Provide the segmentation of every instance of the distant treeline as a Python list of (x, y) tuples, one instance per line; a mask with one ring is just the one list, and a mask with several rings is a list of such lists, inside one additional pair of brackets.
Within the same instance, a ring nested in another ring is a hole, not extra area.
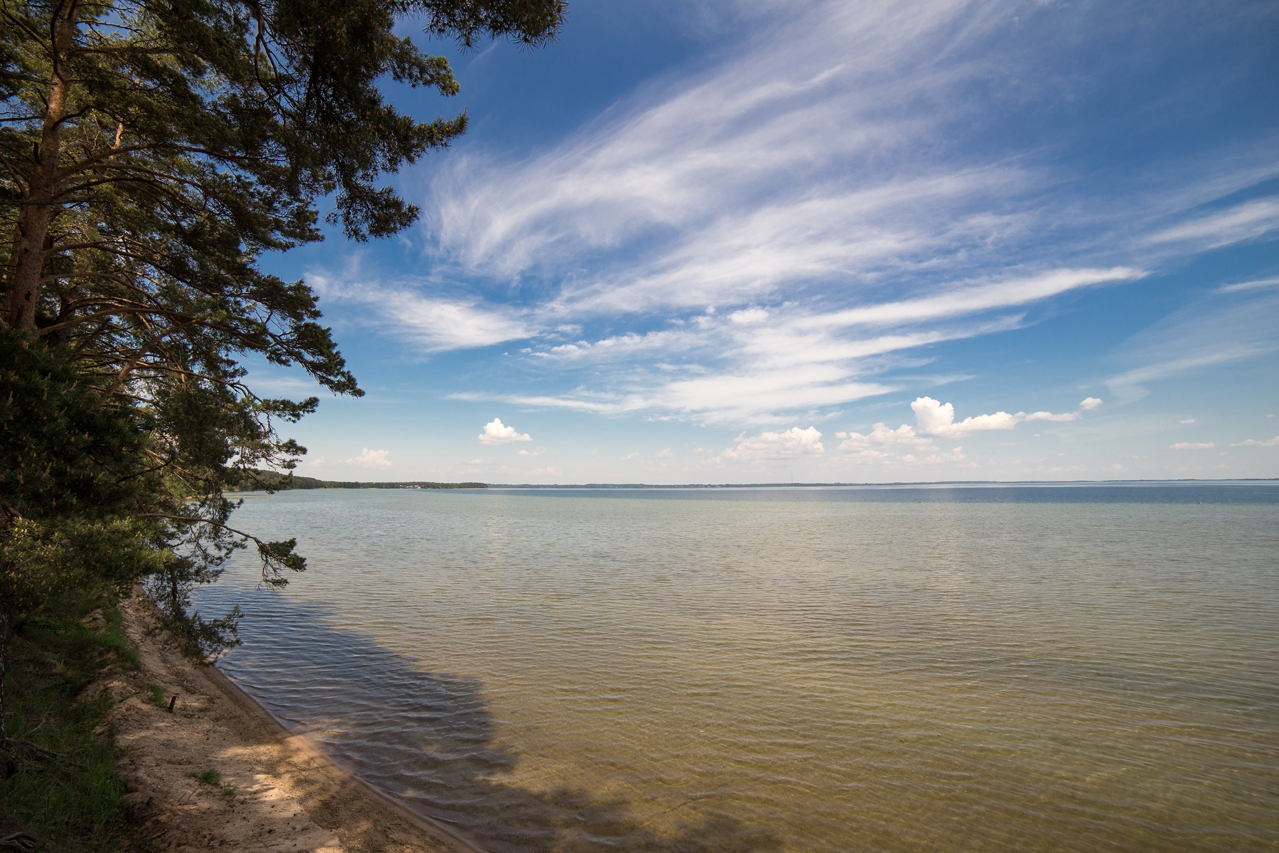
[(243, 490), (263, 490), (278, 491), (294, 489), (304, 490), (317, 489), (487, 489), (487, 484), (474, 482), (456, 483), (444, 483), (415, 481), (397, 482), (378, 482), (332, 481), (302, 476), (280, 474), (275, 472), (256, 471), (240, 479), (239, 488)]

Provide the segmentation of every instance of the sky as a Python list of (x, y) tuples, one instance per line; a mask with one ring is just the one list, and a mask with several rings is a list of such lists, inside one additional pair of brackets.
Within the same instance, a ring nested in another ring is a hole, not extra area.
[[(322, 397), (319, 411), (288, 431), (311, 451), (297, 473), (329, 479), (472, 481), (495, 483), (702, 483), (1279, 478), (1279, 3), (1099, 2), (573, 0), (559, 41), (536, 52), (501, 41), (468, 51), (427, 39), (411, 18), (401, 31), (451, 61), (462, 88), (457, 97), (390, 89), (395, 104), (424, 120), (465, 110), (472, 121), (466, 137), (390, 178), (422, 211), (422, 221), (396, 237), (357, 245), (334, 233), (323, 243), (265, 259), (269, 270), (311, 284), (366, 397)], [(262, 393), (302, 396), (317, 392), (301, 373), (251, 363), (250, 383)]]

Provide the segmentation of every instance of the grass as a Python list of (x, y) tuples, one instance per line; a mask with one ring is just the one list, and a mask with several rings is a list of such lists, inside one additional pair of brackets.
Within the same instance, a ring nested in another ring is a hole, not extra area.
[(220, 774), (215, 769), (210, 769), (200, 773), (193, 772), (188, 775), (207, 785), (214, 786), (221, 786), (221, 781)]
[[(95, 732), (112, 704), (106, 695), (94, 701), (76, 701), (80, 692), (108, 666), (138, 667), (138, 658), (121, 629), (121, 614), (113, 606), (114, 596), (102, 592), (77, 596), (64, 601), (56, 614), (25, 621), (10, 638), (5, 683), (8, 715), (4, 722), (6, 735), (21, 743), (16, 752), (21, 764), (13, 778), (0, 782), (0, 836), (23, 829), (38, 837), (43, 851), (87, 851), (91, 853), (115, 853), (129, 848), (134, 839), (117, 801), (126, 791), (116, 776), (116, 749), (110, 739)], [(100, 607), (106, 622), (97, 628), (80, 623), (82, 618)]]
[(150, 684), (145, 687), (153, 702), (156, 706), (167, 710), (168, 704), (168, 700), (163, 690), (159, 685), (154, 684)]
[(229, 798), (233, 798), (236, 793), (235, 787), (229, 784), (223, 784), (219, 772), (214, 769), (210, 769), (200, 773), (193, 772), (188, 775), (207, 785), (219, 788), (220, 795)]

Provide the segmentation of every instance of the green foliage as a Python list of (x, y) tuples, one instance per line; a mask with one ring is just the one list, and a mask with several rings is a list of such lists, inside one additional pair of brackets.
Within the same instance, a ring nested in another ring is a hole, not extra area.
[(153, 703), (158, 707), (167, 708), (168, 699), (160, 686), (156, 684), (148, 684), (146, 689)]
[(238, 611), (208, 620), (190, 609), (193, 586), (216, 580), (227, 557), (253, 543), (266, 584), (278, 585), (306, 565), (293, 540), (265, 542), (227, 523), (237, 504), (223, 495), (262, 471), (291, 472), (305, 449), (278, 431), (314, 410), (318, 401), (263, 398), (248, 388), (242, 360), (249, 355), (304, 369), (319, 385), (336, 394), (362, 394), (322, 320), (316, 295), (303, 281), (288, 282), (259, 268), (262, 256), (320, 240), (318, 204), (330, 206), (327, 219), (355, 241), (389, 236), (410, 225), (419, 212), (381, 182), (385, 175), (447, 144), (467, 127), (465, 114), (420, 122), (389, 105), (380, 87), (387, 81), (453, 95), (459, 89), (446, 59), (427, 55), (395, 31), (403, 17), (421, 15), (429, 32), (471, 44), (485, 34), (539, 46), (555, 35), (564, 15), (560, 0), (0, 0), (0, 549), (0, 665), (3, 732), (27, 751), (19, 774), (3, 784), (3, 823), (35, 829), (57, 849), (114, 850), (123, 843), (112, 746), (92, 735), (107, 706), (74, 700), (91, 675), (106, 664), (139, 665), (119, 629), (119, 614), (106, 609), (101, 632), (79, 624), (95, 603), (145, 577), (146, 587), (192, 655), (205, 660), (233, 642)]
[(79, 373), (42, 343), (13, 330), (0, 330), (0, 510), (7, 523), (0, 524), (0, 617), (19, 621), (36, 614), (44, 604), (75, 590), (95, 589), (105, 585), (123, 588), (164, 565), (168, 553), (153, 546), (156, 524), (131, 517), (139, 494), (137, 484), (126, 479), (140, 463), (145, 436), (126, 411), (101, 408), (99, 395)]
[[(471, 44), (481, 36), (508, 37), (528, 45), (542, 45), (557, 32), (565, 11), (558, 0), (0, 0), (0, 267), (8, 390), (0, 416), (12, 428), (4, 437), (0, 537), (10, 544), (0, 563), (23, 608), (92, 571), (87, 543), (96, 535), (151, 578), (147, 585), (195, 653), (208, 654), (229, 642), (236, 614), (209, 621), (189, 612), (191, 587), (216, 579), (227, 556), (252, 541), (269, 585), (306, 565), (291, 541), (261, 542), (227, 525), (236, 504), (222, 497), (256, 471), (290, 472), (305, 449), (277, 431), (315, 409), (318, 401), (260, 397), (246, 385), (242, 357), (253, 353), (276, 365), (299, 365), (331, 393), (361, 395), (321, 317), (316, 295), (303, 281), (288, 282), (259, 268), (262, 255), (320, 240), (318, 201), (326, 199), (329, 220), (356, 241), (388, 236), (408, 226), (419, 212), (380, 181), (465, 131), (465, 114), (420, 121), (393, 108), (379, 87), (387, 81), (453, 95), (459, 88), (446, 59), (425, 54), (395, 29), (403, 18), (421, 15), (429, 32)], [(122, 544), (129, 534), (155, 552), (149, 559)], [(75, 567), (55, 569), (59, 547), (75, 555)], [(123, 583), (127, 574), (117, 564), (102, 571)]]
[(223, 784), (219, 772), (214, 769), (209, 769), (200, 773), (193, 772), (188, 774), (191, 778), (196, 779), (202, 783), (210, 786), (219, 788), (219, 794), (224, 797), (233, 798), (236, 794), (236, 790), (234, 786), (229, 784)]
[(207, 785), (214, 786), (221, 786), (221, 778), (219, 772), (214, 769), (209, 769), (199, 773), (192, 772), (188, 775)]
[(43, 343), (15, 330), (0, 329), (0, 507), (25, 518), (47, 518), (73, 515), (96, 519), (127, 511), (134, 490), (122, 480), (141, 451), (144, 440), (129, 412), (101, 407), (101, 394), (93, 389), (88, 379)]
[[(78, 695), (106, 666), (136, 666), (136, 654), (121, 654), (129, 645), (120, 630), (120, 613), (113, 609), (109, 592), (74, 591), (49, 602), (40, 615), (27, 620), (9, 640), (10, 666), (6, 668), (5, 686), (9, 699), (5, 730), (20, 761), (16, 776), (0, 783), (0, 830), (6, 833), (20, 827), (37, 835), (46, 850), (115, 851), (127, 848), (133, 837), (117, 802), (125, 789), (115, 776), (117, 753), (111, 741), (94, 734), (110, 706), (109, 697), (77, 702)], [(105, 610), (105, 621), (98, 630), (81, 620), (98, 610)]]

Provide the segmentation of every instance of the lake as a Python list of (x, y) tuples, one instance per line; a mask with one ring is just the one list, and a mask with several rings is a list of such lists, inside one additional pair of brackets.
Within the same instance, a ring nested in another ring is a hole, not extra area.
[(421, 491), (325, 490), (248, 496), (232, 522), (269, 538), (297, 537), (311, 567), (283, 590), (255, 589), (255, 562), (238, 556), (222, 580), (196, 598), (206, 614), (241, 604), (243, 641), (218, 666), (289, 727), (307, 734), (340, 764), (426, 815), (454, 825), (491, 851), (662, 851), (1275, 850), (1279, 833), (1279, 486), (1273, 483), (999, 487)]

